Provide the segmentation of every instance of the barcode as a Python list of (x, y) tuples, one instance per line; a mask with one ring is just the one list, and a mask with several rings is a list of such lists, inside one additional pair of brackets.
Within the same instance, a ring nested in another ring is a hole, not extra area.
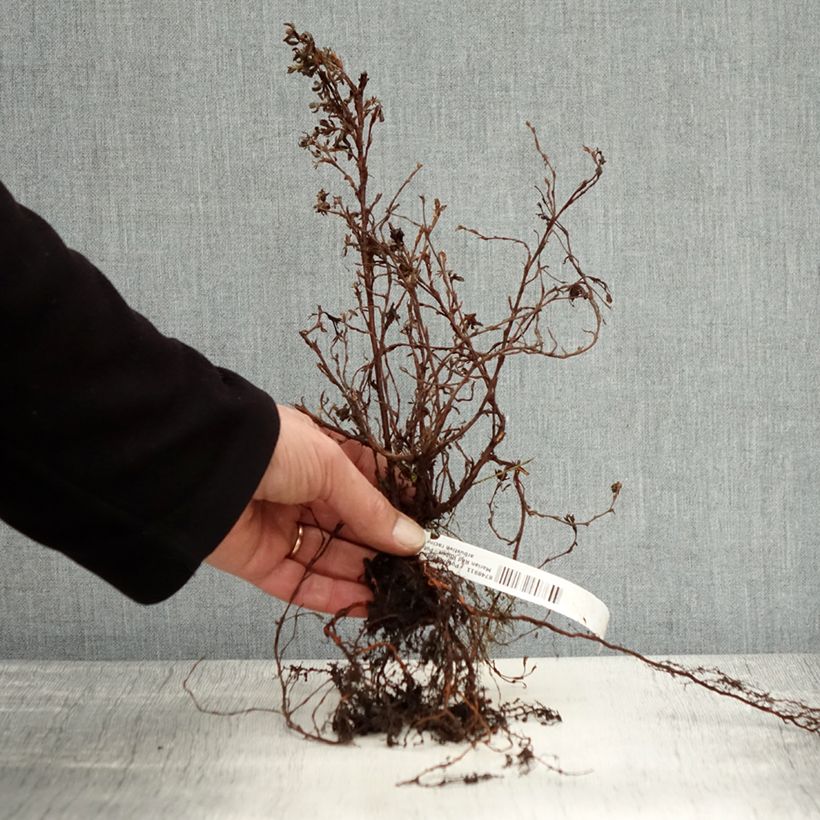
[(509, 567), (501, 566), (496, 569), (494, 581), (504, 586), (547, 601), (554, 604), (558, 602), (562, 589), (557, 585), (551, 584), (536, 576)]

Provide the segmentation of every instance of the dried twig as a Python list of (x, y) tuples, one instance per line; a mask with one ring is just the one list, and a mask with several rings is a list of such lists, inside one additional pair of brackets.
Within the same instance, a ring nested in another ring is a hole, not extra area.
[[(526, 462), (501, 453), (507, 425), (499, 394), (499, 377), (510, 358), (519, 354), (566, 360), (594, 347), (613, 299), (606, 282), (583, 271), (564, 220), (569, 210), (599, 182), (605, 161), (601, 150), (583, 147), (592, 164), (590, 173), (567, 196), (558, 196), (556, 167), (542, 147), (534, 127), (527, 123), (545, 173), (538, 194), (536, 243), (457, 226), (482, 242), (507, 242), (521, 254), (518, 268), (496, 282), (508, 294), (501, 315), (484, 315), (464, 304), (458, 275), (434, 234), (447, 206), (420, 195), (420, 218), (401, 213), (400, 202), (422, 166), (416, 165), (389, 200), (371, 192), (368, 161), (375, 131), (384, 118), (381, 101), (366, 94), (368, 74), (351, 79), (338, 55), (287, 24), (285, 38), (295, 57), (288, 71), (311, 78), (318, 124), (299, 141), (318, 166), (328, 166), (340, 175), (342, 194), (319, 190), (314, 209), (323, 217), (337, 217), (344, 225), (344, 252), (355, 256), (354, 305), (336, 314), (319, 305), (303, 335), (328, 383), (315, 411), (301, 408), (328, 429), (364, 443), (384, 460), (381, 489), (393, 504), (430, 529), (444, 528), (467, 494), (479, 483), (493, 481), (488, 526), (513, 558), (517, 556), (530, 518), (547, 518), (567, 526), (573, 535), (570, 546), (543, 559), (543, 565), (575, 550), (579, 531), (612, 512), (623, 487), (615, 481), (609, 508), (587, 519), (539, 512), (526, 501)], [(514, 641), (518, 625), (597, 642), (666, 673), (743, 702), (816, 734), (820, 711), (800, 702), (783, 700), (713, 669), (688, 669), (668, 661), (654, 661), (628, 648), (516, 612), (511, 598), (485, 593), (436, 562), (381, 555), (365, 563), (365, 579), (375, 593), (367, 619), (351, 632), (343, 610), (324, 624), (324, 633), (342, 655), (324, 674), (283, 660), (305, 613), (289, 608), (277, 623), (275, 653), (282, 691), (282, 710), (290, 727), (311, 738), (337, 744), (363, 734), (382, 732), (389, 744), (406, 743), (411, 735), (429, 734), (440, 740), (492, 745), (501, 737), (506, 763), (527, 770), (537, 762), (557, 772), (562, 768), (534, 755), (529, 739), (513, 727), (521, 718), (553, 723), (561, 717), (542, 704), (495, 703), (480, 680), (483, 668), (500, 679), (491, 651)], [(445, 773), (463, 754), (451, 758), (407, 781), (421, 786), (476, 782), (491, 775), (472, 773), (456, 779)], [(560, 339), (546, 319), (559, 306), (578, 318), (582, 342)], [(518, 504), (514, 531), (503, 534), (496, 524), (496, 503), (507, 490)], [(546, 260), (547, 249), (558, 251), (566, 280), (555, 276)], [(320, 675), (321, 683), (296, 700), (296, 685)]]

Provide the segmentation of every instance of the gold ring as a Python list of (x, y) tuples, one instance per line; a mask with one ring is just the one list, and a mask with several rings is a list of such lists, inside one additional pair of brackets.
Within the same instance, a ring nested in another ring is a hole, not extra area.
[(289, 558), (295, 556), (301, 546), (303, 537), (303, 525), (299, 524), (296, 538), (292, 548), (289, 554)]

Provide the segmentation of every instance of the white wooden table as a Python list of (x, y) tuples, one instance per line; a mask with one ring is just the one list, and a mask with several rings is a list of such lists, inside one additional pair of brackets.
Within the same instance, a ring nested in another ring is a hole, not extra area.
[[(650, 817), (745, 818), (820, 817), (820, 739), (747, 707), (669, 679), (626, 657), (542, 659), (525, 693), (561, 711), (563, 723), (549, 727), (526, 726), (540, 754), (555, 754), (562, 769), (585, 774), (562, 775), (544, 770), (468, 785), (431, 789), (395, 786), (453, 750), (434, 744), (388, 749), (374, 737), (343, 747), (308, 742), (288, 731), (277, 714), (256, 714), (224, 718), (200, 714), (180, 686), (192, 662), (0, 662), (0, 818), (74, 817), (79, 818), (386, 818), (463, 818)], [(217, 710), (278, 705), (271, 661), (205, 661), (190, 682), (202, 703)], [(677, 657), (682, 662), (713, 664), (780, 694), (820, 704), (820, 655)], [(470, 760), (468, 770), (500, 769), (497, 754)]]

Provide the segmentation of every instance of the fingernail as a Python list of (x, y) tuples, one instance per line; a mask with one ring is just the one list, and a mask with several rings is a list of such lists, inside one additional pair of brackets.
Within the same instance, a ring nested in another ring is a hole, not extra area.
[(426, 539), (426, 533), (418, 524), (405, 516), (400, 514), (397, 519), (393, 529), (393, 538), (397, 545), (403, 549), (414, 552), (418, 552), (424, 544)]

